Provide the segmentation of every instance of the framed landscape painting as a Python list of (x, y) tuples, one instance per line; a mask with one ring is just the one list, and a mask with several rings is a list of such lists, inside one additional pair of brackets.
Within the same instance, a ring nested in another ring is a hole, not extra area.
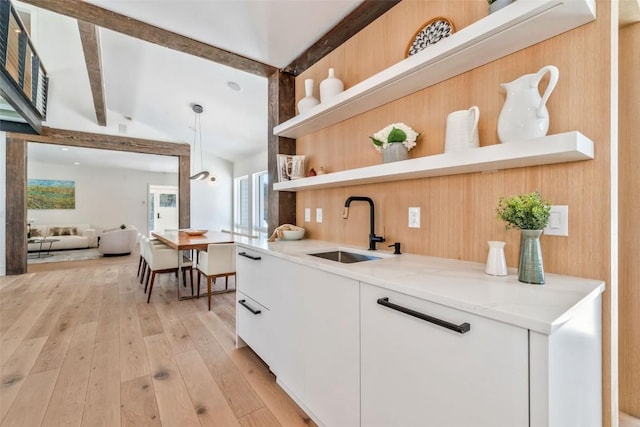
[(75, 209), (75, 181), (49, 180), (33, 179), (29, 179), (27, 189), (27, 209)]

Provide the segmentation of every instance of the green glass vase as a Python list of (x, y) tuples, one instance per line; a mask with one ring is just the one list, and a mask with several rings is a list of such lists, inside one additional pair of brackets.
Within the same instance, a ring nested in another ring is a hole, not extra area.
[(545, 280), (542, 255), (540, 241), (542, 230), (521, 230), (520, 255), (518, 274), (518, 281), (531, 284), (544, 284)]

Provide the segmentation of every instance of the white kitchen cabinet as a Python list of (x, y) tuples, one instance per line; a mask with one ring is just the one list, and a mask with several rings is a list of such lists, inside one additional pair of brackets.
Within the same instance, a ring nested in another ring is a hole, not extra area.
[[(238, 254), (243, 253), (251, 258), (239, 255), (237, 269), (238, 280), (237, 333), (268, 365), (282, 387), (320, 426), (359, 426), (360, 401), (359, 350), (359, 285), (357, 281), (292, 262), (239, 246)], [(246, 304), (255, 311), (260, 310), (258, 314), (247, 309)], [(245, 304), (240, 304), (240, 300), (246, 300)]]
[(237, 335), (248, 345), (269, 365), (272, 363), (275, 355), (273, 343), (273, 332), (274, 332), (272, 315), (271, 311), (248, 296), (237, 290), (237, 303), (236, 307), (237, 319)]
[(237, 289), (266, 307), (270, 309), (274, 299), (278, 297), (278, 293), (274, 288), (278, 283), (278, 276), (287, 272), (282, 266), (286, 261), (267, 255), (261, 252), (237, 246), (236, 268), (237, 272)]
[[(378, 426), (516, 427), (529, 425), (528, 342), (528, 330), (488, 319), (361, 282), (361, 425), (369, 427)], [(380, 304), (386, 297), (388, 302), (465, 328), (464, 323), (469, 323), (469, 330), (463, 333), (454, 331)]]
[(336, 426), (347, 427), (360, 425), (360, 389), (359, 360), (360, 356), (359, 335), (359, 286), (357, 281), (326, 272), (307, 267), (301, 280), (305, 283), (304, 304), (305, 311), (302, 323), (306, 335), (304, 340), (305, 354), (305, 389), (304, 400), (306, 405), (320, 423), (328, 427)]

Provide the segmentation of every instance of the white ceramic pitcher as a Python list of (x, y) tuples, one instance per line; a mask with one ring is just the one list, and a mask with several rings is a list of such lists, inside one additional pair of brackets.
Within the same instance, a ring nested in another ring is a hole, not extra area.
[(466, 110), (461, 110), (450, 113), (447, 117), (445, 137), (445, 143), (444, 152), (450, 152), (460, 151), (472, 148), (479, 147), (478, 124), (480, 112), (478, 106), (473, 106)]
[[(514, 141), (525, 140), (546, 136), (549, 125), (549, 115), (546, 104), (558, 81), (559, 72), (556, 66), (549, 65), (540, 69), (537, 73), (524, 75), (509, 83), (499, 85), (506, 90), (506, 99), (498, 120), (498, 135), (501, 142), (505, 143)], [(550, 73), (550, 79), (544, 94), (540, 96), (538, 85), (546, 73)]]

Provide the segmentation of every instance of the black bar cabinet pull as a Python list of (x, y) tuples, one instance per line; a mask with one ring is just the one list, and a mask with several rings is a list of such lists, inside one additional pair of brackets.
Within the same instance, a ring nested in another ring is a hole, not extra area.
[(246, 303), (246, 300), (242, 299), (237, 302), (247, 309), (253, 314), (256, 315), (261, 313), (261, 310), (255, 310)]
[(420, 319), (454, 331), (463, 334), (470, 331), (470, 324), (466, 322), (458, 325), (433, 317), (416, 311), (390, 302), (388, 297), (387, 297), (377, 299), (378, 304), (382, 305), (401, 312)]
[(237, 254), (239, 255), (248, 258), (255, 261), (260, 260), (261, 260), (261, 257), (257, 256), (259, 257), (252, 256), (248, 254), (245, 252), (241, 252)]

